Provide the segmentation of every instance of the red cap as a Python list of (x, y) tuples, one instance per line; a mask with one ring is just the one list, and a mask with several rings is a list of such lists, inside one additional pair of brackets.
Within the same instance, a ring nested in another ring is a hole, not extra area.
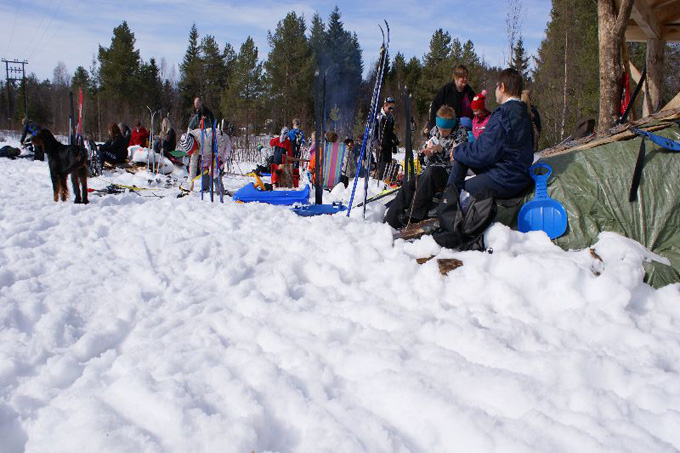
[(485, 103), (487, 91), (483, 90), (482, 92), (474, 96), (474, 97), (471, 104), (471, 109), (474, 110), (486, 110)]

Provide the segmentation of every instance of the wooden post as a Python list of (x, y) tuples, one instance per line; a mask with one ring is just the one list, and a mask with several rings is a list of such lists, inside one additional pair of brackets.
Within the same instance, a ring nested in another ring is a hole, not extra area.
[(598, 130), (605, 131), (614, 125), (618, 118), (621, 95), (621, 88), (618, 83), (623, 72), (621, 48), (627, 23), (630, 17), (633, 4), (633, 0), (622, 0), (618, 13), (616, 13), (614, 0), (598, 0), (598, 17), (600, 92), (600, 106)]
[(646, 55), (647, 67), (647, 79), (648, 89), (645, 94), (645, 101), (643, 105), (643, 116), (647, 116), (658, 111), (661, 106), (661, 95), (663, 87), (664, 73), (664, 59), (665, 41), (658, 39), (647, 39), (647, 51)]

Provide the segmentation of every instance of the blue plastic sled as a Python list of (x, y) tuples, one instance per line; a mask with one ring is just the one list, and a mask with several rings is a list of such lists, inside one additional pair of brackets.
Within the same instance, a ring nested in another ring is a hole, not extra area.
[(272, 191), (264, 191), (258, 190), (251, 182), (237, 191), (233, 196), (233, 200), (245, 203), (254, 202), (266, 203), (276, 205), (309, 204), (310, 187), (307, 185), (304, 189), (300, 190)]
[(297, 214), (306, 217), (327, 214), (333, 214), (347, 210), (347, 207), (341, 203), (334, 203), (332, 204), (322, 204), (308, 205), (290, 208)]
[[(542, 163), (534, 164), (530, 169), (530, 173), (536, 184), (536, 193), (533, 199), (522, 206), (518, 215), (518, 231), (523, 232), (536, 231), (540, 230), (546, 232), (550, 239), (554, 239), (564, 234), (567, 228), (567, 214), (562, 204), (548, 196), (547, 189), (547, 181), (552, 173), (552, 169), (548, 164)], [(536, 169), (543, 169), (547, 170), (545, 174), (536, 174)]]

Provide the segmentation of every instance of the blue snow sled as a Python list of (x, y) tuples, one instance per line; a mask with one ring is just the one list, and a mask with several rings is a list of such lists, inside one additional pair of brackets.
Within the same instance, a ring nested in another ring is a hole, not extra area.
[(347, 210), (347, 206), (346, 206), (341, 203), (335, 203), (331, 204), (317, 204), (311, 205), (297, 206), (290, 209), (300, 216), (310, 217), (312, 216), (328, 214), (333, 214)]
[[(547, 190), (547, 181), (552, 173), (552, 169), (547, 163), (539, 163), (534, 165), (529, 169), (532, 177), (535, 181), (535, 195), (533, 199), (522, 206), (518, 215), (518, 230), (525, 233), (531, 231), (541, 230), (547, 233), (550, 239), (554, 239), (563, 235), (566, 231), (568, 222), (566, 210), (563, 205), (549, 196)], [(542, 174), (537, 174), (535, 170), (541, 170), (546, 172)]]
[(256, 202), (278, 205), (309, 204), (310, 185), (306, 185), (304, 189), (300, 190), (270, 191), (264, 191), (256, 189), (253, 183), (249, 183), (237, 191), (232, 197), (234, 201), (243, 202), (243, 203)]

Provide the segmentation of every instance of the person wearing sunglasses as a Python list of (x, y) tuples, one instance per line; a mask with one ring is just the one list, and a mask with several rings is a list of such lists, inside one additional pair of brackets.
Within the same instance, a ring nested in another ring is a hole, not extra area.
[(382, 108), (378, 115), (374, 138), (374, 147), (376, 154), (378, 165), (378, 169), (377, 178), (382, 180), (388, 164), (392, 162), (393, 154), (397, 154), (397, 149), (399, 142), (395, 132), (395, 122), (393, 114), (395, 104), (395, 100), (391, 95), (385, 98)]

